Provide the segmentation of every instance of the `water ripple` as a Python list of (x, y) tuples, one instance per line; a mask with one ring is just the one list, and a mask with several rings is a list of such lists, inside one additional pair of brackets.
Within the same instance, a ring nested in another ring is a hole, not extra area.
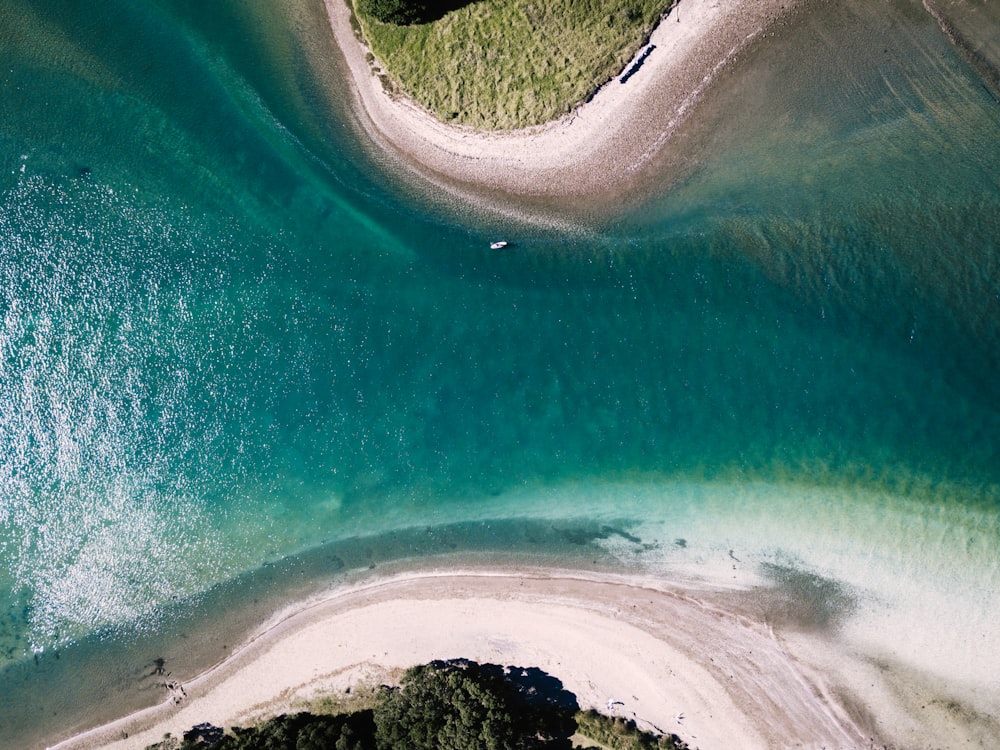
[(0, 441), (0, 523), (6, 530), (6, 558), (16, 591), (22, 591), (31, 648), (38, 649), (87, 633), (150, 617), (163, 602), (197, 593), (224, 559), (218, 536), (206, 520), (205, 475), (197, 454), (219, 433), (217, 420), (191, 407), (192, 353), (186, 346), (193, 323), (189, 305), (190, 287), (159, 264), (155, 251), (172, 233), (166, 215), (136, 216), (109, 191), (89, 188), (83, 197), (29, 176), (4, 201), (13, 208), (0, 217)]

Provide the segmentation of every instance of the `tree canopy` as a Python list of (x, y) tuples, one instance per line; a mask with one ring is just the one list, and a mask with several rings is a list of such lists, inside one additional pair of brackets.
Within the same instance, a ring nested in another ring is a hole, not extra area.
[(194, 735), (194, 730), (185, 734), (180, 750), (200, 750), (209, 747), (219, 750), (370, 750), (375, 747), (374, 738), (374, 727), (371, 711), (361, 711), (352, 714), (333, 716), (316, 716), (306, 712), (290, 715), (280, 715), (252, 728), (235, 728), (232, 734), (223, 736), (217, 740), (208, 740), (203, 732)]
[(277, 716), (251, 728), (234, 728), (230, 735), (209, 724), (198, 725), (184, 734), (183, 740), (168, 738), (146, 750), (366, 750), (571, 750), (571, 736), (577, 731), (613, 750), (682, 749), (687, 746), (674, 735), (659, 737), (639, 731), (633, 723), (580, 711), (575, 695), (564, 689), (561, 681), (537, 668), (507, 667), (464, 660), (434, 661), (406, 671), (399, 687), (382, 687), (374, 700), (374, 708), (336, 715), (314, 715), (310, 713)]
[(439, 19), (449, 11), (467, 4), (468, 0), (356, 0), (356, 7), (359, 12), (385, 23), (400, 25), (408, 25), (424, 23)]
[[(465, 661), (437, 662), (409, 669), (400, 687), (388, 693), (375, 709), (376, 738), (379, 750), (410, 748), (414, 750), (528, 750), (532, 748), (571, 748), (569, 737), (575, 730), (574, 714), (577, 709), (575, 697), (562, 689), (561, 683), (538, 670), (500, 667)], [(527, 684), (533, 676), (540, 685)], [(546, 692), (545, 677), (550, 683)]]

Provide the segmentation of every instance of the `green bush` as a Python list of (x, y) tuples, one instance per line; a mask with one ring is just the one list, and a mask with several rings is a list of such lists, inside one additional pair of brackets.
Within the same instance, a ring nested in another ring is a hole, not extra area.
[(378, 750), (527, 750), (531, 748), (570, 748), (569, 737), (575, 729), (571, 709), (559, 708), (559, 701), (549, 702), (537, 698), (538, 690), (522, 689), (504, 668), (464, 661), (436, 662), (411, 669), (405, 674), (400, 688), (389, 691), (379, 703), (374, 712)]
[(426, 12), (425, 4), (419, 0), (357, 0), (357, 8), (359, 12), (370, 16), (383, 23), (402, 25), (418, 22)]
[(300, 713), (292, 715), (281, 715), (252, 728), (234, 728), (233, 733), (214, 746), (216, 750), (371, 750), (375, 745), (372, 712), (368, 710), (340, 716), (317, 716), (307, 713)]
[(463, 5), (470, 0), (357, 0), (357, 11), (383, 23), (397, 25), (408, 25), (425, 23), (439, 19), (446, 13)]
[(676, 735), (656, 735), (640, 730), (633, 720), (606, 716), (592, 710), (578, 712), (576, 716), (577, 731), (580, 735), (610, 750), (687, 750), (688, 745)]

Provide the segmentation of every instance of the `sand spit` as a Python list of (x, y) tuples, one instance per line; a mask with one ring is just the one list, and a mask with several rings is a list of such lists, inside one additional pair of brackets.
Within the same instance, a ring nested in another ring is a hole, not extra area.
[(511, 132), (488, 132), (445, 124), (406, 98), (387, 95), (365, 58), (366, 50), (351, 28), (350, 11), (343, 0), (325, 0), (334, 34), (352, 76), (361, 121), (380, 147), (400, 154), (426, 176), (466, 186), (520, 196), (565, 198), (606, 195), (632, 184), (690, 114), (717, 75), (776, 20), (796, 4), (793, 0), (682, 0), (654, 31), (649, 42), (656, 47), (624, 85), (616, 77), (602, 87), (592, 99), (566, 116), (547, 125)]
[(218, 726), (245, 725), (264, 713), (294, 710), (297, 701), (363, 684), (373, 676), (438, 658), (468, 658), (483, 662), (539, 667), (562, 680), (583, 705), (632, 717), (642, 726), (676, 734), (699, 748), (868, 747), (869, 737), (840, 705), (822, 677), (802, 666), (768, 627), (744, 613), (719, 606), (711, 589), (686, 588), (638, 578), (533, 569), (410, 573), (371, 581), (332, 594), (327, 599), (276, 619), (226, 661), (166, 694), (164, 703), (61, 743), (60, 750), (101, 747), (123, 750), (142, 747), (206, 721)]

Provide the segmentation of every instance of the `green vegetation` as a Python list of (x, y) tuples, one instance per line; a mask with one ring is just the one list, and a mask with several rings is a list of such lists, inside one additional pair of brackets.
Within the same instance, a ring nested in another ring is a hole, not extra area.
[[(392, 81), (401, 89), (441, 119), (486, 129), (512, 129), (546, 122), (569, 112), (574, 106), (590, 97), (599, 85), (618, 74), (644, 42), (662, 14), (673, 5), (674, 0), (481, 0), (460, 6), (429, 23), (383, 22), (378, 17), (401, 17), (424, 14), (415, 3), (404, 0), (355, 0), (355, 10), (368, 44)], [(406, 13), (371, 12), (372, 4), (407, 5)], [(428, 15), (438, 15), (440, 6)]]
[(658, 736), (639, 730), (634, 721), (617, 717), (609, 717), (592, 710), (578, 712), (575, 718), (577, 723), (577, 734), (610, 750), (683, 750), (689, 746), (675, 735), (662, 735)]
[(534, 748), (570, 748), (569, 738), (576, 727), (573, 716), (577, 708), (575, 697), (561, 688), (561, 683), (538, 670), (512, 669), (464, 661), (436, 662), (407, 671), (400, 689), (390, 691), (375, 709), (377, 748), (407, 748), (414, 750), (527, 750)]
[(356, 7), (357, 12), (383, 23), (402, 24), (409, 24), (421, 21), (422, 7), (415, 3), (408, 3), (404, 0), (357, 0)]
[(168, 737), (156, 744), (147, 746), (146, 750), (254, 750), (369, 750), (376, 747), (374, 737), (374, 724), (371, 710), (337, 716), (316, 716), (309, 713), (299, 713), (292, 715), (280, 715), (252, 728), (234, 728), (233, 734), (224, 734), (220, 728), (205, 724), (197, 726), (184, 733), (183, 739)]
[(634, 723), (579, 710), (575, 696), (564, 689), (560, 681), (536, 668), (504, 667), (461, 660), (437, 661), (407, 670), (398, 688), (381, 687), (374, 697), (374, 708), (337, 715), (314, 715), (308, 712), (274, 717), (253, 728), (234, 728), (230, 735), (207, 723), (191, 728), (182, 739), (168, 737), (148, 750), (374, 750), (571, 750), (573, 735), (597, 743), (610, 750), (684, 750), (687, 746), (674, 736), (660, 738), (638, 730)]
[(404, 25), (428, 22), (439, 18), (449, 11), (461, 4), (451, 0), (357, 0), (357, 9), (359, 13), (385, 23)]

